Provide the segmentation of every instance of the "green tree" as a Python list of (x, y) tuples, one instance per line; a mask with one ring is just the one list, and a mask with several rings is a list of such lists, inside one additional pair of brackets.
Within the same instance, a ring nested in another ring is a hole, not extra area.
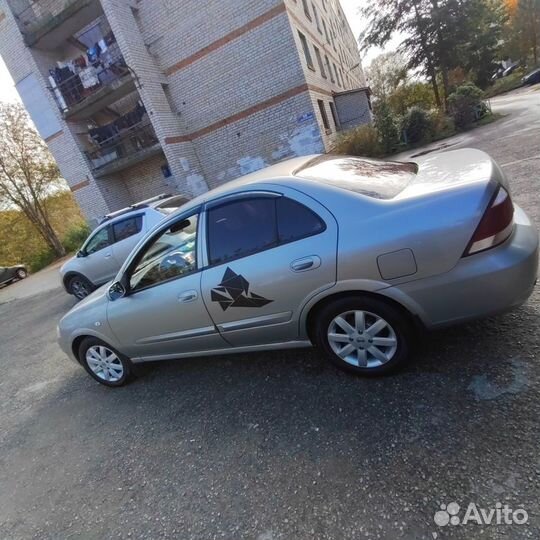
[(416, 81), (401, 85), (388, 97), (388, 104), (395, 115), (402, 116), (412, 107), (416, 106), (426, 109), (430, 109), (436, 106), (434, 93), (432, 87), (424, 82)]
[[(445, 104), (449, 93), (449, 72), (459, 66), (463, 59), (460, 52), (464, 50), (474, 50), (479, 47), (479, 36), (485, 37), (485, 32), (479, 33), (477, 27), (479, 13), (484, 13), (488, 8), (485, 0), (373, 0), (361, 13), (368, 19), (368, 28), (363, 39), (364, 47), (377, 46), (384, 47), (397, 32), (406, 36), (397, 50), (408, 58), (406, 68), (418, 70), (427, 77), (431, 84), (436, 104), (441, 107)], [(495, 54), (492, 47), (484, 44), (482, 48), (485, 54)], [(442, 85), (442, 96), (438, 83), (439, 77)], [(489, 28), (489, 23), (485, 23), (485, 29)]]
[(375, 97), (381, 99), (385, 99), (396, 90), (397, 87), (406, 80), (408, 75), (407, 64), (405, 57), (400, 52), (392, 51), (380, 55), (373, 59), (367, 71), (367, 75), (370, 87)]
[(395, 118), (390, 107), (385, 100), (379, 100), (374, 110), (375, 120), (375, 126), (378, 131), (380, 140), (385, 153), (390, 153), (395, 149), (399, 142), (399, 134)]
[(26, 217), (56, 256), (65, 256), (65, 250), (51, 223), (49, 213), (43, 201), (63, 185), (58, 169), (43, 140), (31, 126), (24, 108), (20, 105), (0, 103), (0, 137), (2, 141), (0, 145), (0, 204), (6, 209), (20, 210)]

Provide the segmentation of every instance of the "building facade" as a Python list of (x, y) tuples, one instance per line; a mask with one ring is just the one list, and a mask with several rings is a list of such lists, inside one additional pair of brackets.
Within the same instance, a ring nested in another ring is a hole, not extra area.
[(36, 127), (48, 145), (75, 197), (90, 222), (109, 212), (162, 192), (183, 193), (190, 198), (232, 179), (283, 159), (328, 150), (338, 130), (371, 121), (370, 103), (356, 42), (337, 0), (0, 0), (0, 52), (15, 82), (17, 90)]

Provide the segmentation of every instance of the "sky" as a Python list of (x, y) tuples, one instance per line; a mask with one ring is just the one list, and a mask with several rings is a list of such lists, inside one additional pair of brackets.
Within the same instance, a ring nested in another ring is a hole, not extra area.
[[(366, 0), (340, 0), (343, 9), (355, 36), (358, 37), (365, 27), (365, 23), (359, 13), (359, 9)], [(18, 95), (14, 87), (13, 81), (3, 61), (0, 56), (0, 101), (6, 101), (10, 102), (19, 101)], [(362, 64), (365, 69), (373, 59), (384, 50), (373, 48), (362, 54)], [(386, 50), (395, 49), (398, 43), (394, 43), (390, 42)]]

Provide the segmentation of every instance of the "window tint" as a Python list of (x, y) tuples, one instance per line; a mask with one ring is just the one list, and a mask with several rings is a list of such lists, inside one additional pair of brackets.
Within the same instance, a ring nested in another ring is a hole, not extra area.
[(325, 228), (325, 224), (316, 214), (306, 207), (299, 203), (285, 197), (276, 200), (279, 243), (286, 243), (323, 232)]
[(238, 200), (210, 210), (208, 214), (208, 248), (210, 264), (217, 264), (253, 253), (277, 244), (277, 231), (275, 217), (275, 198), (255, 198)]
[(115, 242), (118, 242), (136, 234), (140, 232), (142, 228), (142, 215), (140, 215), (112, 224)]
[(105, 227), (93, 235), (89, 240), (87, 244), (84, 249), (87, 254), (91, 254), (96, 252), (110, 245), (109, 236), (109, 231), (110, 227)]
[(188, 274), (196, 269), (196, 253), (197, 215), (177, 222), (163, 232), (145, 247), (130, 278), (130, 286), (132, 290), (137, 290)]

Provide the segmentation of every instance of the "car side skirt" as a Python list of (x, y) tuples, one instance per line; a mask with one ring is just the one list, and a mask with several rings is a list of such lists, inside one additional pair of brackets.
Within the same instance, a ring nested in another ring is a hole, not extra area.
[(232, 347), (224, 349), (218, 349), (184, 353), (180, 353), (164, 355), (159, 355), (131, 358), (132, 363), (141, 363), (153, 361), (170, 360), (198, 357), (217, 355), (230, 354), (257, 352), (284, 349), (305, 348), (312, 347), (312, 343), (308, 340), (294, 341), (280, 342), (261, 345), (236, 347)]

